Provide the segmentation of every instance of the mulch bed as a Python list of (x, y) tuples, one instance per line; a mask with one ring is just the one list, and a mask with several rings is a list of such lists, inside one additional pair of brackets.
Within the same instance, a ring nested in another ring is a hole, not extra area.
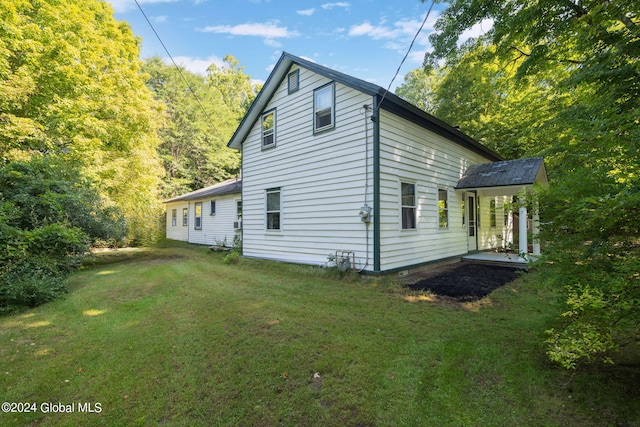
[(517, 269), (508, 268), (469, 263), (461, 263), (460, 265), (437, 274), (405, 286), (413, 291), (429, 291), (435, 295), (450, 297), (462, 302), (473, 301), (480, 299), (486, 296), (496, 289), (514, 280), (518, 277)]

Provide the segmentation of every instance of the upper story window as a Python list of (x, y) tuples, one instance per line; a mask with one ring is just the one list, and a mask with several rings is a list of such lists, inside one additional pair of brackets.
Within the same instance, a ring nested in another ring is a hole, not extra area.
[(295, 69), (297, 70), (294, 70), (288, 74), (288, 94), (295, 92), (299, 89), (299, 69)]
[(276, 111), (275, 109), (262, 114), (262, 148), (267, 148), (275, 146), (276, 140)]
[(314, 132), (335, 128), (335, 85), (333, 82), (314, 91)]
[(402, 215), (402, 229), (416, 229), (416, 205), (415, 188), (415, 184), (411, 183), (401, 183), (401, 193)]

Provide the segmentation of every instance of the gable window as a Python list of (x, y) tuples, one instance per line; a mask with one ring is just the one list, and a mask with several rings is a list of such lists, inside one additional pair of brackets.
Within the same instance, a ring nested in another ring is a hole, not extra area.
[(266, 226), (267, 230), (280, 230), (281, 197), (281, 190), (278, 186), (278, 188), (266, 189)]
[(496, 203), (495, 199), (491, 199), (490, 202), (490, 208), (489, 206), (490, 214), (490, 227), (496, 227), (497, 223)]
[(333, 82), (314, 91), (314, 132), (316, 132), (334, 128), (335, 126), (334, 120), (335, 100), (335, 85)]
[(299, 69), (296, 69), (288, 74), (288, 94), (295, 92), (299, 89)]
[(448, 228), (448, 193), (446, 189), (438, 189), (438, 203), (439, 225), (440, 228)]
[(416, 207), (415, 188), (415, 184), (411, 183), (401, 183), (402, 227), (402, 229), (416, 229)]
[(177, 224), (177, 209), (173, 209), (172, 212), (172, 226), (176, 226)]
[(202, 202), (196, 202), (194, 206), (194, 229), (199, 230), (203, 229), (202, 228)]
[(182, 224), (183, 226), (187, 226), (188, 224), (188, 208), (183, 208), (183, 219)]
[(216, 202), (217, 201), (213, 200), (211, 201), (210, 202), (210, 215), (215, 215), (216, 213)]
[(262, 119), (262, 148), (267, 148), (275, 146), (276, 139), (276, 131), (275, 127), (276, 113), (275, 109), (263, 114)]

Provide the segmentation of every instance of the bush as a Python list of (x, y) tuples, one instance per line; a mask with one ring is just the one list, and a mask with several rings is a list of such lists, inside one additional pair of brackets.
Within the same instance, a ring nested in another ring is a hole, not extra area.
[(22, 309), (36, 306), (56, 299), (67, 290), (65, 282), (66, 275), (58, 269), (56, 264), (49, 257), (35, 257), (23, 259), (4, 267), (0, 279), (0, 314), (4, 314)]

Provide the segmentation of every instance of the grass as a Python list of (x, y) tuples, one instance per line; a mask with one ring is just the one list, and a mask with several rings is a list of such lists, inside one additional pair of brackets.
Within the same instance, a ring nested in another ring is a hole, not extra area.
[[(572, 375), (548, 363), (544, 353), (544, 333), (558, 313), (558, 298), (552, 291), (535, 285), (535, 275), (529, 275), (496, 291), (479, 302), (463, 304), (444, 302), (428, 295), (409, 294), (387, 279), (380, 281), (341, 278), (317, 268), (248, 260), (232, 265), (222, 263), (222, 256), (201, 248), (177, 244), (164, 248), (103, 253), (70, 279), (70, 292), (64, 299), (21, 313), (0, 318), (0, 389), (6, 402), (36, 402), (36, 413), (0, 413), (0, 425), (73, 426), (77, 425), (178, 426), (218, 425), (427, 426), (583, 426), (640, 425), (640, 405), (637, 367), (593, 368)], [(73, 413), (42, 413), (49, 403), (75, 404)], [(99, 404), (100, 413), (79, 412), (79, 403)]]

